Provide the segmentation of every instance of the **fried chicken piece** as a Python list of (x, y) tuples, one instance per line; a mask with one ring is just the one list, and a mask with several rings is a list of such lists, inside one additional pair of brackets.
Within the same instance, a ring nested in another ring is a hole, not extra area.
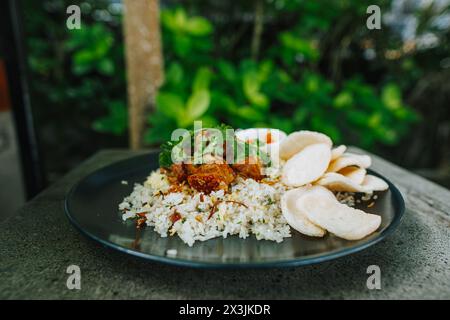
[(191, 187), (197, 190), (208, 194), (212, 191), (223, 189), (227, 192), (229, 184), (233, 182), (235, 178), (235, 174), (231, 167), (224, 163), (216, 164), (218, 163), (212, 163), (210, 164), (204, 164), (196, 166), (194, 165), (186, 165), (186, 169), (188, 173), (188, 182)]
[(251, 178), (258, 181), (264, 178), (264, 176), (261, 172), (261, 168), (262, 166), (258, 158), (254, 157), (247, 157), (245, 160), (239, 163), (233, 164), (232, 167), (238, 174), (247, 178)]
[(186, 171), (188, 175), (207, 173), (220, 175), (219, 176), (228, 184), (235, 180), (235, 174), (233, 170), (232, 170), (230, 166), (224, 163), (212, 163), (208, 164), (204, 164), (198, 165), (186, 164)]
[(191, 175), (194, 174), (199, 173), (199, 171), (200, 165), (195, 165), (188, 163), (189, 164), (185, 164), (185, 167), (187, 175)]
[(213, 191), (221, 190), (228, 191), (228, 185), (220, 175), (212, 173), (199, 173), (188, 176), (188, 182), (191, 187), (200, 192), (207, 194), (211, 193)]
[(173, 164), (168, 168), (162, 169), (167, 176), (171, 185), (178, 185), (186, 181), (194, 189), (198, 191), (207, 194), (211, 193), (212, 191), (223, 190), (227, 191), (230, 184), (235, 180), (236, 176), (235, 171), (227, 164), (226, 164), (222, 158), (214, 157), (206, 158), (207, 163), (196, 165), (188, 163), (178, 164)]
[(219, 175), (224, 181), (227, 185), (228, 185), (234, 181), (236, 177), (236, 175), (232, 168), (227, 164), (207, 164), (203, 166), (205, 167), (203, 172), (214, 173)]
[(169, 169), (164, 169), (170, 183), (172, 184), (176, 184), (181, 183), (187, 179), (187, 172), (185, 166), (186, 165), (182, 163), (180, 164), (172, 164)]

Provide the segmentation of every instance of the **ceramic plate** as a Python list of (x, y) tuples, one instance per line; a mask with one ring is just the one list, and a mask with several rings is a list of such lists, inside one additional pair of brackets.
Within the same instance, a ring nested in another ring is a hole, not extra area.
[[(264, 240), (258, 241), (253, 235), (246, 239), (231, 236), (225, 239), (221, 238), (212, 239), (204, 242), (197, 242), (191, 247), (182, 242), (177, 236), (163, 238), (149, 227), (142, 230), (137, 230), (133, 221), (122, 221), (118, 206), (124, 197), (131, 193), (134, 183), (142, 183), (151, 171), (158, 168), (158, 153), (151, 153), (111, 164), (94, 172), (83, 179), (71, 189), (66, 198), (65, 205), (66, 214), (75, 227), (88, 237), (110, 248), (149, 260), (177, 265), (206, 268), (277, 267), (306, 265), (326, 261), (361, 251), (378, 242), (394, 231), (399, 224), (405, 209), (404, 201), (398, 189), (383, 176), (371, 170), (369, 172), (382, 178), (389, 184), (389, 190), (378, 194), (378, 199), (373, 207), (367, 209), (367, 203), (361, 207), (364, 211), (382, 215), (382, 223), (378, 231), (359, 241), (347, 241), (328, 234), (323, 238), (310, 238), (292, 230), (292, 238), (287, 238), (281, 243)], [(176, 256), (166, 254), (171, 248), (176, 250)], [(125, 179), (129, 185), (122, 184)]]

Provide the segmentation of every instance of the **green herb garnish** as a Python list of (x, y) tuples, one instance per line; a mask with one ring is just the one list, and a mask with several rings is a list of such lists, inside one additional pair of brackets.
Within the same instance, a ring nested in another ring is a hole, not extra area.
[[(247, 157), (255, 156), (259, 158), (264, 165), (270, 166), (270, 157), (267, 153), (263, 152), (259, 149), (258, 140), (256, 144), (237, 140), (234, 134), (228, 130), (233, 128), (225, 124), (221, 124), (213, 128), (218, 130), (221, 132), (223, 141), (228, 141), (229, 144), (232, 140), (232, 146), (227, 146), (228, 148), (232, 147), (234, 163), (238, 163), (244, 161)], [(181, 149), (176, 151), (180, 153), (180, 158), (193, 156), (193, 154), (189, 155), (185, 154), (182, 144), (179, 146), (187, 136), (183, 137), (180, 137), (178, 141), (167, 141), (161, 145), (161, 151), (159, 155), (159, 166), (165, 168), (169, 167), (173, 164), (172, 157), (172, 149), (177, 146)], [(194, 150), (194, 141), (196, 133), (192, 130), (189, 131), (189, 136), (191, 140), (191, 154)]]
[(160, 147), (161, 151), (159, 155), (159, 163), (160, 167), (170, 167), (173, 163), (171, 155), (172, 149), (182, 141), (183, 139), (181, 136), (178, 141), (168, 141), (163, 143)]

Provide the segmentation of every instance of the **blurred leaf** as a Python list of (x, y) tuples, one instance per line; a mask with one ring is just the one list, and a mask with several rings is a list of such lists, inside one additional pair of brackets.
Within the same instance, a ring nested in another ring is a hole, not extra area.
[(126, 106), (124, 102), (120, 101), (112, 101), (108, 107), (109, 113), (108, 115), (97, 120), (93, 124), (93, 129), (100, 132), (111, 133), (117, 135), (122, 135), (127, 130), (128, 124), (128, 119)]
[(177, 27), (175, 19), (173, 14), (172, 11), (168, 10), (161, 10), (160, 14), (161, 22), (162, 25), (172, 31), (176, 31), (177, 29)]
[(171, 63), (166, 73), (165, 81), (169, 84), (176, 87), (179, 86), (182, 81), (184, 76), (184, 72), (182, 67), (179, 62), (175, 62)]
[[(276, 115), (272, 115), (270, 119), (270, 127), (277, 128), (287, 133), (294, 131), (294, 125), (291, 120), (291, 119), (284, 117)], [(297, 127), (296, 127), (296, 129), (302, 129)]]
[(212, 74), (209, 68), (204, 67), (200, 68), (199, 68), (194, 78), (193, 83), (193, 91), (205, 90), (209, 88), (209, 86), (211, 79)]
[(205, 90), (197, 90), (192, 93), (187, 102), (187, 106), (185, 114), (181, 122), (183, 126), (187, 126), (204, 114), (207, 110), (209, 106), (210, 102), (210, 95), (209, 91)]
[(236, 112), (237, 115), (242, 118), (249, 121), (263, 121), (265, 117), (264, 118), (264, 114), (260, 111), (256, 109), (249, 106), (244, 106), (237, 109)]
[(75, 75), (82, 75), (90, 71), (91, 69), (91, 65), (89, 64), (84, 63), (80, 64), (76, 64), (73, 66), (72, 70)]
[(261, 84), (257, 74), (253, 71), (249, 71), (244, 74), (243, 79), (243, 90), (248, 100), (253, 104), (257, 106), (265, 108), (268, 107), (269, 101), (266, 95), (260, 92), (260, 88)]
[(176, 52), (179, 56), (183, 58), (190, 54), (190, 53), (192, 46), (192, 41), (190, 37), (186, 35), (182, 34), (177, 34), (176, 36), (175, 34), (174, 47)]
[(305, 77), (306, 79), (305, 83), (307, 91), (311, 92), (309, 93), (314, 93), (320, 90), (320, 83), (319, 78), (317, 75), (313, 74), (309, 74)]
[(99, 62), (98, 67), (99, 72), (106, 75), (112, 75), (114, 72), (114, 64), (112, 60), (108, 58), (104, 58), (106, 59), (103, 59)]
[(186, 30), (193, 35), (198, 36), (203, 36), (207, 35), (211, 33), (213, 28), (212, 27), (211, 23), (207, 20), (203, 18), (199, 17), (193, 17), (188, 20), (186, 24)]
[(367, 126), (368, 122), (368, 118), (366, 114), (364, 112), (356, 110), (352, 110), (348, 112), (348, 119), (350, 122), (352, 124), (356, 126), (363, 127)]
[(336, 96), (335, 97), (333, 103), (334, 107), (338, 109), (342, 109), (351, 107), (353, 103), (353, 99), (352, 94), (346, 91), (342, 91)]
[(305, 123), (309, 114), (309, 112), (307, 109), (307, 108), (302, 107), (298, 107), (295, 111), (293, 116), (293, 120), (296, 125), (301, 126)]
[(212, 104), (215, 104), (217, 109), (221, 111), (229, 113), (233, 113), (237, 108), (236, 102), (235, 99), (224, 93), (219, 91), (212, 91)]
[(182, 120), (184, 115), (184, 103), (181, 97), (175, 94), (167, 92), (162, 92), (160, 91), (156, 98), (156, 103), (158, 110), (162, 113), (167, 117), (176, 120), (179, 124)]
[(387, 106), (387, 108), (391, 110), (395, 110), (401, 108), (402, 106), (401, 92), (398, 86), (394, 84), (390, 83), (390, 84), (385, 85), (382, 90), (382, 95), (381, 95), (383, 103)]
[(173, 129), (177, 127), (177, 124), (174, 119), (170, 118), (159, 112), (150, 115), (148, 119), (150, 126), (146, 133), (144, 137), (145, 142), (149, 144), (153, 144), (160, 143), (164, 142), (170, 139)]
[(112, 33), (102, 25), (98, 24), (91, 25), (85, 25), (82, 29), (76, 30), (72, 30), (69, 34), (69, 38), (65, 43), (65, 48), (73, 51), (72, 70), (77, 75), (82, 75), (93, 71), (97, 71), (105, 75), (112, 75), (114, 72), (114, 64), (109, 56), (112, 48), (113, 48), (114, 39)]
[(198, 119), (202, 121), (202, 126), (208, 128), (215, 127), (220, 124), (219, 123), (219, 122), (215, 117), (211, 116), (205, 115), (201, 117)]
[(232, 82), (236, 81), (237, 77), (238, 77), (237, 73), (233, 65), (230, 63), (224, 60), (220, 60), (217, 64), (220, 74), (226, 81)]
[(176, 8), (173, 14), (173, 21), (175, 28), (176, 31), (180, 31), (183, 30), (186, 26), (187, 21), (187, 17), (186, 13), (184, 9), (180, 7)]
[(285, 32), (280, 35), (280, 39), (281, 43), (284, 47), (293, 51), (298, 54), (303, 55), (306, 60), (310, 60), (314, 62), (318, 60), (319, 56), (319, 52), (317, 48), (313, 44), (311, 41), (308, 41), (299, 37), (290, 32)]
[(331, 122), (327, 121), (326, 119), (322, 118), (316, 116), (312, 118), (311, 124), (313, 130), (316, 130), (324, 133), (330, 137), (334, 143), (339, 143), (342, 141), (342, 137), (341, 133), (339, 129), (336, 125)]
[(367, 124), (368, 126), (372, 128), (376, 128), (380, 127), (382, 120), (381, 114), (379, 113), (375, 113), (368, 117)]

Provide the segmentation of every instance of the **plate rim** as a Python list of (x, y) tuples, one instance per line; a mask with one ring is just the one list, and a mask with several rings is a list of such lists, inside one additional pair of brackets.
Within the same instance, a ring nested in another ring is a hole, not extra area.
[(150, 152), (134, 156), (114, 162), (96, 169), (92, 172), (84, 176), (73, 185), (66, 194), (64, 201), (64, 211), (71, 224), (82, 234), (88, 238), (95, 241), (108, 248), (148, 261), (177, 266), (204, 269), (232, 269), (261, 268), (283, 268), (296, 267), (316, 264), (336, 259), (356, 253), (360, 252), (380, 242), (393, 233), (399, 226), (403, 218), (405, 211), (405, 201), (399, 189), (388, 179), (372, 169), (367, 169), (368, 173), (373, 174), (381, 178), (387, 182), (393, 198), (397, 200), (398, 204), (398, 210), (395, 210), (394, 220), (376, 237), (368, 241), (352, 247), (343, 249), (338, 251), (323, 255), (309, 255), (304, 258), (300, 257), (298, 258), (275, 261), (229, 263), (205, 262), (151, 254), (133, 250), (99, 237), (92, 233), (85, 230), (71, 214), (69, 207), (70, 198), (81, 184), (92, 176), (109, 167), (122, 164), (134, 160), (147, 157), (159, 151), (150, 151)]

